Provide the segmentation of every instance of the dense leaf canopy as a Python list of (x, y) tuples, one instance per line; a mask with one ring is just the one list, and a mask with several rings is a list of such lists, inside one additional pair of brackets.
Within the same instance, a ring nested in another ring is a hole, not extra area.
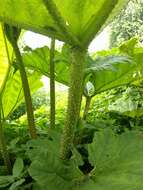
[[(87, 55), (85, 61), (85, 82), (89, 81), (94, 85), (95, 93), (96, 94), (115, 87), (131, 83), (138, 80), (142, 78), (142, 66), (143, 48), (135, 48), (135, 38), (130, 41), (125, 42), (121, 47), (112, 50), (97, 52), (92, 56)], [(23, 54), (23, 59), (26, 66), (27, 67), (35, 70), (46, 76), (50, 77), (49, 68), (49, 50), (47, 46), (42, 48), (38, 48), (34, 50), (29, 50)], [(55, 50), (55, 77), (57, 81), (65, 85), (69, 85), (69, 80), (70, 60), (70, 56), (69, 49), (64, 46), (61, 52)], [(127, 51), (128, 48), (128, 53)]]
[(85, 45), (88, 45), (90, 42), (103, 26), (106, 22), (112, 19), (118, 12), (127, 2), (128, 0), (86, 0), (88, 1), (79, 0), (75, 1), (71, 0), (65, 0), (61, 2), (60, 0), (55, 0), (51, 1), (47, 0), (13, 0), (15, 1), (7, 0), (4, 1), (0, 0), (0, 5), (1, 9), (0, 14), (0, 20), (7, 23), (12, 24), (21, 28), (32, 30), (36, 32), (50, 36), (55, 36), (56, 38), (69, 43), (80, 42)]

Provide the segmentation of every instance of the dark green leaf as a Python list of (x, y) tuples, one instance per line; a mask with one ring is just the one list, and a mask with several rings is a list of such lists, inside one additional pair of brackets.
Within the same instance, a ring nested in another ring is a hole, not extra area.
[(25, 179), (21, 179), (15, 182), (10, 186), (9, 190), (18, 190), (18, 187), (24, 183), (25, 181)]
[(13, 168), (13, 172), (12, 170), (13, 174), (14, 177), (19, 177), (21, 174), (24, 168), (24, 166), (23, 159), (21, 158), (17, 158), (15, 162)]
[(12, 176), (0, 176), (0, 188), (3, 188), (8, 186), (12, 183), (14, 182), (14, 177)]
[(78, 168), (77, 162), (74, 158), (74, 155), (73, 158), (69, 161), (62, 161), (59, 157), (59, 145), (58, 147), (59, 141), (53, 138), (48, 139), (50, 140), (38, 140), (32, 141), (28, 143), (29, 149), (27, 153), (32, 161), (32, 163), (29, 169), (29, 172), (32, 178), (35, 180), (42, 190), (56, 190), (57, 188), (60, 190), (64, 189), (69, 190), (73, 187), (77, 180), (82, 177), (82, 175)]

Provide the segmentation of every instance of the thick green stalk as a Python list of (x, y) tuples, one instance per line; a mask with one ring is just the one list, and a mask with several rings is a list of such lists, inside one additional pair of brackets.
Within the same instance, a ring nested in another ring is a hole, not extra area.
[(83, 120), (86, 120), (90, 106), (91, 101), (92, 97), (88, 96), (86, 98), (86, 104), (84, 110), (83, 116)]
[(50, 129), (56, 128), (55, 127), (55, 67), (54, 60), (55, 44), (55, 39), (53, 39), (55, 38), (51, 39), (50, 56)]
[(6, 145), (4, 135), (2, 123), (1, 116), (1, 112), (0, 114), (0, 149), (4, 162), (7, 169), (7, 171), (10, 175), (11, 174), (12, 169), (10, 160)]
[(80, 42), (69, 29), (67, 24), (63, 17), (62, 16), (53, 0), (43, 0), (43, 2), (49, 14), (50, 14), (54, 21), (57, 25), (62, 33), (66, 38), (69, 43), (73, 45), (80, 45)]
[(63, 132), (63, 136), (61, 141), (60, 158), (64, 160), (69, 159), (74, 135), (74, 131), (78, 121), (79, 120), (81, 103), (82, 98), (83, 86), (84, 67), (85, 60), (84, 62), (86, 52), (78, 48), (73, 48), (71, 51), (71, 59), (70, 78), (70, 84), (68, 100), (67, 117), (66, 115), (65, 127)]
[(26, 72), (22, 58), (20, 51), (17, 44), (16, 40), (13, 39), (13, 44), (12, 42), (13, 48), (15, 53), (19, 68), (22, 82), (24, 94), (25, 100), (27, 111), (27, 116), (29, 128), (30, 134), (32, 139), (37, 138), (36, 129), (34, 119), (33, 109), (32, 105), (32, 101), (31, 97), (30, 90), (29, 86)]

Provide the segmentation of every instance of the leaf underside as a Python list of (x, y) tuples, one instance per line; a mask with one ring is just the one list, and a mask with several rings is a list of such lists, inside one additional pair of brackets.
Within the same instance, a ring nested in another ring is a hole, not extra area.
[[(81, 43), (88, 45), (90, 42), (103, 26), (111, 20), (129, 0), (85, 0), (87, 1), (79, 0), (74, 1), (72, 0), (64, 0), (61, 4), (61, 0), (53, 0), (53, 2), (56, 6), (65, 24), (65, 26), (73, 35), (75, 37), (81, 41)], [(12, 0), (14, 1), (8, 0), (0, 0), (0, 5), (1, 9), (0, 14), (0, 21), (7, 23), (29, 30), (50, 36), (53, 36), (58, 39), (66, 42), (70, 43), (70, 40), (65, 37), (66, 36), (62, 31), (59, 25), (53, 18), (44, 5), (42, 0)], [(54, 9), (50, 12), (55, 11)]]

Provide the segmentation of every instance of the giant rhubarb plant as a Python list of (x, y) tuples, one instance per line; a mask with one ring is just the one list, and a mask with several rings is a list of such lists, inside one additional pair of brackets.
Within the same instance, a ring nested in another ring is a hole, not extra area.
[[(69, 57), (70, 61), (70, 76), (68, 81), (69, 87), (69, 93), (67, 115), (61, 144), (60, 157), (62, 159), (59, 159), (57, 142), (55, 141), (54, 137), (44, 140), (33, 140), (29, 146), (28, 155), (32, 162), (28, 172), (37, 183), (39, 190), (48, 189), (56, 190), (55, 189), (79, 190), (98, 189), (102, 190), (107, 189), (114, 189), (118, 190), (125, 189), (142, 189), (142, 160), (143, 156), (142, 145), (143, 143), (141, 135), (135, 132), (133, 133), (126, 133), (119, 136), (115, 136), (112, 131), (108, 130), (97, 133), (92, 144), (88, 146), (89, 152), (89, 161), (94, 168), (88, 176), (83, 176), (77, 167), (78, 167), (79, 163), (76, 158), (75, 153), (73, 153), (71, 159), (69, 160), (75, 128), (78, 122), (84, 83), (83, 82), (86, 64), (86, 54), (89, 44), (96, 35), (116, 14), (127, 2), (126, 0), (85, 0), (87, 1), (79, 0), (75, 1), (71, 0), (62, 0), (62, 4), (60, 0), (6, 0), (4, 1), (0, 0), (0, 5), (1, 9), (0, 14), (0, 20), (6, 23), (22, 28), (27, 29), (44, 34), (53, 38), (61, 40), (70, 45), (70, 53)], [(96, 73), (96, 75), (101, 79), (100, 83), (93, 77), (95, 73), (95, 69), (90, 69), (86, 72), (89, 76), (90, 80), (98, 91), (106, 90), (105, 85), (109, 88), (108, 84), (100, 84), (105, 82), (100, 74)], [(107, 75), (111, 80), (111, 71)], [(116, 84), (120, 81), (115, 81), (111, 85)], [(89, 75), (89, 71), (92, 70), (92, 75)]]
[(0, 19), (4, 22), (14, 25), (18, 26), (20, 28), (28, 29), (56, 38), (70, 44), (71, 46), (71, 53), (70, 57), (71, 61), (69, 93), (67, 114), (63, 136), (61, 146), (60, 157), (63, 159), (68, 159), (74, 133), (74, 129), (77, 124), (79, 118), (79, 114), (81, 102), (83, 84), (84, 62), (86, 51), (90, 43), (98, 32), (108, 23), (127, 2), (127, 0), (115, 0), (85, 1), (77, 0), (79, 1), (65, 0), (62, 3), (62, 5), (60, 0), (40, 0), (34, 1), (24, 0), (20, 1), (16, 0), (13, 1), (7, 0), (4, 2), (1, 0), (0, 3), (1, 10), (0, 15)]

